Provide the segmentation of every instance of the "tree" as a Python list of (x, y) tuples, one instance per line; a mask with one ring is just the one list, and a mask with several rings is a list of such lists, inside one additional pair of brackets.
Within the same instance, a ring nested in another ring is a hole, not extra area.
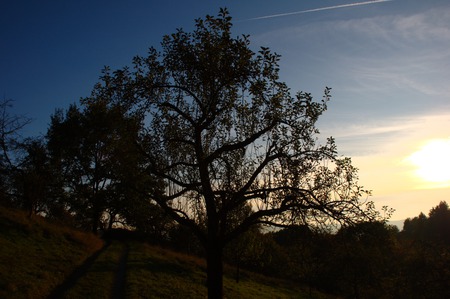
[[(327, 240), (328, 234), (316, 233), (310, 230), (308, 226), (302, 225), (304, 226), (293, 226), (279, 231), (273, 234), (274, 239), (283, 249), (288, 257), (288, 266), (280, 265), (281, 270), (284, 274), (284, 278), (287, 278), (305, 283), (308, 283), (311, 291), (320, 270), (325, 261), (328, 254), (323, 254), (324, 249), (332, 247), (323, 244), (323, 240)], [(323, 277), (321, 277), (321, 281), (323, 281)]]
[(12, 107), (12, 101), (4, 99), (0, 101), (0, 202), (4, 203), (11, 203), (12, 197), (12, 182), (13, 174), (17, 173), (18, 167), (15, 153), (20, 146), (22, 139), (19, 132), (32, 121), (30, 119), (19, 115), (11, 115), (8, 110)]
[[(320, 144), (315, 123), (326, 109), (331, 90), (327, 87), (322, 101), (316, 102), (309, 93), (300, 92), (293, 96), (286, 84), (280, 81), (278, 63), (280, 56), (263, 47), (256, 54), (251, 50), (248, 36), (231, 37), (231, 18), (224, 8), (217, 17), (208, 16), (204, 19), (197, 19), (194, 32), (186, 32), (181, 29), (169, 36), (163, 37), (161, 53), (152, 47), (147, 57), (135, 57), (132, 70), (125, 68), (112, 73), (106, 69), (94, 92), (96, 97), (109, 99), (122, 105), (140, 117), (146, 126), (137, 142), (147, 159), (148, 173), (165, 180), (165, 193), (148, 193), (151, 198), (179, 223), (190, 228), (204, 246), (207, 258), (208, 298), (222, 298), (222, 255), (225, 244), (255, 225), (287, 225), (291, 224), (323, 226), (355, 222), (379, 216), (372, 205), (359, 199), (367, 193), (357, 183), (357, 169), (352, 166), (350, 158), (339, 158), (333, 138), (329, 138)], [(234, 215), (248, 204), (252, 211), (236, 223)]]
[(27, 210), (30, 216), (42, 212), (48, 214), (51, 203), (51, 193), (55, 178), (50, 166), (46, 146), (42, 140), (34, 138), (28, 138), (21, 143), (20, 148), (24, 155), (18, 161), (17, 169), (14, 173), (14, 186), (18, 197), (22, 207)]
[(403, 236), (409, 239), (435, 244), (450, 245), (450, 210), (448, 205), (445, 201), (441, 201), (438, 206), (432, 208), (429, 213), (429, 217), (422, 213), (412, 219), (409, 218), (404, 221), (404, 225), (402, 233)]
[(4, 100), (0, 102), (0, 200), (3, 204), (7, 203), (19, 208), (22, 208), (28, 211), (30, 216), (43, 211), (47, 215), (51, 215), (50, 208), (54, 208), (52, 195), (56, 194), (55, 190), (55, 183), (58, 179), (52, 172), (45, 141), (39, 138), (23, 138), (20, 133), (23, 128), (31, 122), (31, 119), (24, 116), (16, 115), (11, 115), (7, 110), (12, 107), (12, 100)]
[[(67, 205), (71, 211), (76, 213), (80, 223), (84, 223), (96, 232), (101, 224), (102, 216), (109, 215), (106, 226), (110, 228), (119, 215), (126, 216), (130, 201), (142, 200), (142, 196), (136, 192), (137, 186), (146, 186), (138, 189), (142, 190), (154, 188), (149, 182), (149, 174), (144, 174), (142, 170), (142, 160), (139, 152), (134, 145), (140, 125), (138, 120), (125, 114), (122, 108), (118, 106), (113, 106), (108, 102), (98, 99), (87, 98), (82, 101), (82, 109), (73, 104), (66, 112), (58, 111), (51, 117), (51, 124), (47, 134), (49, 151), (54, 164), (64, 181), (64, 187), (69, 199)], [(135, 207), (138, 202), (134, 202)]]
[(404, 228), (400, 235), (403, 252), (402, 253), (402, 275), (397, 279), (400, 281), (399, 285), (405, 286), (400, 290), (403, 292), (402, 297), (409, 297), (446, 298), (450, 296), (450, 291), (448, 287), (448, 282), (450, 279), (450, 273), (449, 269), (450, 261), (449, 247), (450, 243), (450, 211), (446, 202), (440, 202), (439, 205), (431, 209), (429, 213), (429, 218), (422, 213), (412, 219), (406, 219), (404, 223)]
[(356, 298), (373, 298), (384, 297), (390, 294), (392, 291), (390, 283), (395, 277), (396, 266), (394, 255), (396, 244), (396, 235), (398, 231), (395, 227), (387, 225), (386, 223), (373, 221), (361, 223), (343, 228), (335, 235), (333, 249), (335, 256), (326, 262), (332, 266), (329, 276), (335, 278), (333, 282), (334, 288), (347, 297)]
[(412, 238), (417, 240), (424, 241), (426, 237), (428, 219), (426, 215), (421, 212), (419, 216), (412, 218), (414, 219), (408, 218), (404, 221), (404, 224), (402, 234), (408, 238)]
[(445, 201), (441, 201), (438, 206), (431, 209), (429, 213), (428, 224), (429, 228), (428, 229), (429, 233), (428, 235), (431, 240), (436, 243), (442, 243), (440, 244), (450, 245), (450, 210), (448, 205)]

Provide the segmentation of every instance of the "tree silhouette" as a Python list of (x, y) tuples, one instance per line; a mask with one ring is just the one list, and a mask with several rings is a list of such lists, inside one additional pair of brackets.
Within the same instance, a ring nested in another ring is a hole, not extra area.
[(130, 116), (125, 115), (121, 107), (111, 106), (109, 102), (99, 100), (93, 101), (89, 98), (83, 100), (83, 110), (73, 104), (66, 112), (58, 111), (52, 116), (51, 123), (47, 134), (48, 146), (52, 161), (63, 180), (63, 188), (68, 196), (67, 207), (79, 217), (79, 223), (83, 222), (92, 229), (95, 233), (101, 224), (101, 217), (107, 214), (109, 215), (109, 228), (114, 223), (116, 215), (129, 216), (129, 206), (132, 201), (134, 207), (139, 205), (138, 201), (142, 199), (142, 195), (137, 192), (137, 186), (146, 186), (139, 189), (145, 190), (156, 186), (149, 183), (149, 174), (142, 171), (142, 157), (134, 145), (140, 126), (138, 120)]
[(450, 245), (450, 210), (448, 204), (445, 202), (440, 202), (439, 205), (431, 209), (429, 213), (428, 224), (429, 237), (433, 242), (440, 243), (444, 244), (448, 246)]
[[(231, 16), (222, 8), (217, 18), (211, 16), (196, 20), (194, 32), (186, 32), (181, 29), (163, 38), (161, 52), (151, 48), (147, 57), (135, 57), (132, 69), (126, 68), (111, 73), (107, 68), (93, 93), (93, 97), (107, 99), (125, 107), (132, 114), (139, 115), (145, 127), (136, 143), (147, 158), (147, 171), (165, 182), (165, 193), (148, 192), (148, 196), (160, 206), (179, 223), (190, 228), (204, 246), (207, 257), (208, 298), (222, 298), (222, 258), (224, 245), (255, 225), (266, 224), (280, 226), (289, 224), (324, 226), (361, 221), (379, 216), (372, 205), (359, 199), (367, 193), (357, 183), (357, 169), (352, 166), (349, 158), (339, 158), (333, 138), (329, 138), (320, 144), (315, 123), (326, 109), (331, 90), (327, 87), (322, 101), (316, 102), (309, 93), (299, 92), (293, 97), (287, 85), (280, 81), (278, 63), (280, 56), (263, 47), (256, 53), (251, 50), (248, 36), (231, 37)], [(244, 217), (235, 217), (246, 205), (252, 208)]]
[(30, 216), (37, 213), (42, 212), (48, 213), (50, 202), (52, 187), (54, 179), (54, 175), (51, 170), (47, 153), (46, 146), (43, 140), (39, 139), (28, 138), (23, 142), (21, 143), (20, 147), (23, 152), (23, 157), (19, 161), (17, 169), (14, 174), (14, 183), (17, 196), (20, 200), (22, 207), (28, 211)]
[(19, 162), (16, 154), (19, 149), (22, 142), (22, 137), (19, 135), (22, 129), (31, 122), (31, 119), (23, 116), (10, 114), (9, 110), (12, 106), (12, 100), (2, 99), (4, 100), (0, 100), (0, 202), (4, 204), (12, 204), (17, 205), (20, 203), (14, 202), (13, 189), (13, 180), (19, 169)]
[(429, 213), (429, 217), (422, 213), (418, 216), (411, 219), (405, 219), (403, 231), (399, 234), (403, 245), (402, 260), (401, 266), (403, 275), (399, 276), (400, 285), (403, 285), (401, 297), (449, 298), (450, 294), (448, 283), (450, 276), (449, 266), (450, 260), (449, 248), (450, 244), (450, 211), (447, 202), (440, 202), (438, 206), (432, 208)]

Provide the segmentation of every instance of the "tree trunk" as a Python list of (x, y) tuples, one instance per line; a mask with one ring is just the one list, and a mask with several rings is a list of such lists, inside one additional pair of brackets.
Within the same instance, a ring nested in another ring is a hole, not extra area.
[(218, 299), (223, 298), (223, 264), (222, 257), (223, 249), (219, 243), (214, 241), (209, 241), (207, 252), (207, 277), (208, 299)]

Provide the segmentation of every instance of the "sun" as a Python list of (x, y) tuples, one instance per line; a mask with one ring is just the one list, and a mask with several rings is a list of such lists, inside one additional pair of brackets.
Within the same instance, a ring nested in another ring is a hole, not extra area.
[(419, 150), (415, 152), (406, 159), (416, 167), (415, 174), (425, 182), (435, 183), (439, 183), (439, 185), (450, 185), (450, 139), (438, 139), (429, 141)]

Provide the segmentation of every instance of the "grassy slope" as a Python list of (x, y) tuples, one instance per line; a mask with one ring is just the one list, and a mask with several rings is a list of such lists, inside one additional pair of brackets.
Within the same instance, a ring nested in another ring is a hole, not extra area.
[[(205, 261), (199, 258), (186, 255), (143, 244), (133, 243), (129, 254), (127, 273), (127, 298), (205, 298), (207, 291), (205, 284), (206, 278), (205, 272), (206, 268)], [(224, 281), (224, 294), (226, 298), (306, 298), (333, 298), (322, 293), (314, 292), (310, 295), (305, 288), (286, 281), (279, 280), (245, 271), (241, 275), (241, 281), (237, 284), (234, 279), (234, 269), (226, 266)]]
[(78, 266), (89, 256), (103, 246), (103, 241), (91, 234), (84, 233), (61, 226), (52, 224), (37, 216), (30, 219), (24, 212), (11, 210), (0, 207), (0, 298), (45, 298), (53, 288), (62, 282), (67, 275), (71, 273), (74, 268)]
[(111, 292), (120, 256), (124, 247), (122, 243), (118, 242), (112, 242), (112, 244), (103, 252), (89, 269), (84, 276), (79, 279), (74, 287), (65, 294), (65, 298), (70, 299), (88, 298), (105, 299), (111, 298)]
[[(38, 217), (29, 220), (23, 212), (6, 210), (0, 207), (0, 254), (1, 258), (0, 269), (0, 298), (45, 298), (55, 286), (59, 284), (79, 265), (102, 246), (103, 242), (95, 236), (52, 224)], [(130, 250), (128, 255), (125, 292), (127, 298), (206, 298), (205, 275), (205, 260), (141, 243), (129, 241)], [(233, 278), (234, 270), (227, 267), (224, 279), (225, 298), (332, 298), (316, 292), (310, 297), (306, 290), (291, 283), (270, 278), (244, 271), (240, 282), (236, 283)], [(101, 253), (89, 269), (66, 294), (65, 298), (109, 298), (120, 257), (125, 247), (122, 242), (113, 241), (107, 249)]]

